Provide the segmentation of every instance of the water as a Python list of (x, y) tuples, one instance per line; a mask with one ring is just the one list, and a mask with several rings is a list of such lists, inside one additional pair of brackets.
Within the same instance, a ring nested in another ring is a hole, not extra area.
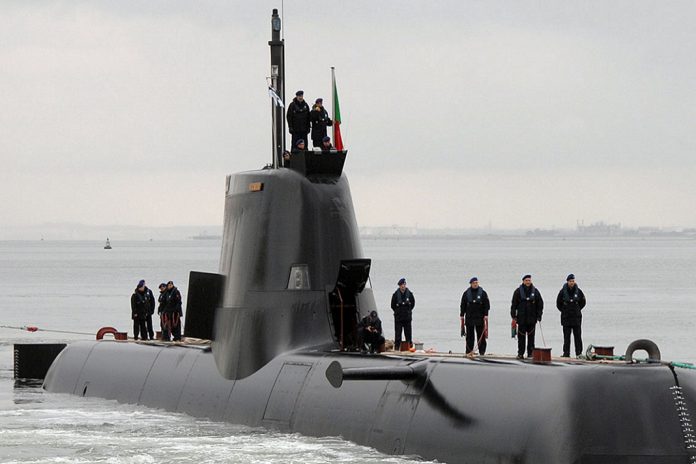
[[(660, 346), (663, 358), (696, 363), (696, 349), (690, 337), (696, 328), (692, 315), (696, 306), (696, 241), (685, 239), (591, 238), (584, 239), (473, 238), (469, 239), (364, 239), (365, 255), (373, 259), (371, 282), (388, 337), (393, 337), (389, 301), (398, 279), (405, 275), (417, 301), (414, 317), (414, 338), (442, 351), (463, 351), (463, 341), (459, 336), (459, 301), (471, 275), (476, 275), (491, 297), (489, 352), (513, 354), (516, 346), (509, 334), (509, 308), (511, 295), (525, 273), (531, 273), (547, 304), (542, 323), (543, 339), (557, 354), (563, 340), (554, 300), (567, 274), (573, 271), (588, 300), (583, 322), (585, 344), (615, 345), (619, 353), (635, 338), (650, 338)], [(337, 438), (311, 438), (193, 418), (189, 416), (98, 399), (49, 394), (34, 385), (15, 386), (12, 377), (12, 344), (83, 339), (94, 336), (44, 331), (32, 333), (0, 327), (0, 462), (45, 463), (120, 462), (143, 463), (167, 461), (185, 462), (286, 463), (410, 463), (410, 458), (387, 456)], [(138, 280), (144, 278), (154, 290), (161, 281), (174, 280), (186, 298), (189, 270), (217, 272), (220, 246), (219, 240), (168, 242), (115, 242), (113, 250), (105, 251), (101, 242), (0, 242), (0, 326), (35, 326), (49, 330), (64, 330), (94, 334), (99, 327), (110, 325), (131, 332), (129, 297)]]

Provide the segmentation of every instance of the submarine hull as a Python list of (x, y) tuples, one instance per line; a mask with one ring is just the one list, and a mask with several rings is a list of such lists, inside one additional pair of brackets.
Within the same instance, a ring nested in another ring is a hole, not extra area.
[[(58, 357), (46, 376), (44, 388), (51, 392), (100, 397), (213, 419), (314, 436), (338, 436), (394, 455), (412, 455), (444, 462), (518, 463), (693, 463), (696, 459), (690, 427), (692, 411), (696, 411), (696, 377), (693, 372), (659, 364), (603, 364), (572, 362), (542, 364), (504, 359), (445, 357), (379, 356), (317, 351), (292, 353), (279, 356), (248, 377), (236, 380), (226, 379), (219, 373), (211, 350), (203, 348), (101, 341), (70, 344)], [(420, 380), (366, 380), (346, 381), (337, 389), (327, 380), (327, 369), (337, 360), (344, 369), (392, 368), (417, 364), (424, 367)]]

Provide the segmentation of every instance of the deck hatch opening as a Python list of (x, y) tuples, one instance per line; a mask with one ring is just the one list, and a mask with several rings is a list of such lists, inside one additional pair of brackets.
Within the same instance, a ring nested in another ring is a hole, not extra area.
[(357, 295), (362, 292), (369, 278), (369, 273), (371, 265), (371, 260), (367, 258), (361, 259), (341, 260), (336, 284), (329, 293), (329, 305), (330, 317), (334, 330), (334, 338), (339, 344), (341, 350), (349, 350), (357, 348), (357, 326), (360, 316), (360, 309), (358, 303)]

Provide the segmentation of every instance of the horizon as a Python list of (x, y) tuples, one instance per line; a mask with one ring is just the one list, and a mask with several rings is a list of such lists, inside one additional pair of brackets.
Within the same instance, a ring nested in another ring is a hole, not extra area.
[[(632, 227), (605, 223), (600, 221), (584, 227), (584, 231), (579, 227), (572, 228), (562, 227), (535, 228), (457, 227), (425, 227), (417, 225), (370, 225), (358, 226), (362, 238), (390, 238), (407, 237), (411, 238), (446, 237), (477, 237), (488, 236), (538, 238), (580, 237), (615, 238), (627, 238), (634, 237), (647, 238), (671, 236), (696, 237), (696, 228), (679, 226), (669, 227), (646, 226)], [(107, 238), (112, 240), (135, 241), (213, 239), (222, 239), (223, 225), (183, 225), (161, 226), (119, 225), (93, 225), (77, 223), (48, 223), (44, 224), (5, 227), (0, 232), (0, 241), (103, 241)], [(619, 226), (611, 230), (604, 230), (605, 226)]]

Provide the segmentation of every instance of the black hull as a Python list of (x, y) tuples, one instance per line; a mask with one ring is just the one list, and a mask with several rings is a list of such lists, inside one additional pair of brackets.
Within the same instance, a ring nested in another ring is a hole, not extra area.
[[(395, 455), (415, 455), (444, 462), (545, 463), (693, 463), (696, 455), (690, 447), (688, 426), (692, 411), (696, 411), (696, 373), (659, 364), (598, 364), (577, 362), (542, 364), (502, 359), (471, 359), (452, 357), (432, 357), (372, 356), (323, 352), (307, 352), (281, 355), (250, 376), (239, 380), (227, 380), (219, 374), (211, 352), (205, 348), (166, 346), (104, 341), (75, 343), (66, 348), (50, 369), (44, 384), (47, 391), (105, 398), (208, 418), (314, 436), (337, 436)], [(423, 360), (426, 374), (422, 381), (382, 380), (345, 381), (340, 388), (333, 388), (325, 376), (328, 366), (337, 359), (344, 368), (405, 366)]]

